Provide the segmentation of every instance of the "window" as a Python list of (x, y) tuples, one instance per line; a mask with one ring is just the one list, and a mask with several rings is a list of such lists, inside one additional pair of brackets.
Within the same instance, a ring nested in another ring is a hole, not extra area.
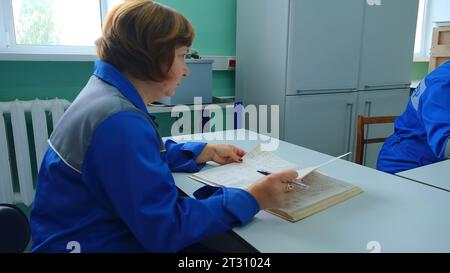
[(95, 51), (94, 42), (101, 34), (101, 28), (102, 22), (109, 9), (124, 0), (0, 0), (0, 47), (0, 59), (18, 59), (37, 60), (42, 59), (47, 60), (58, 59), (73, 60), (82, 59), (91, 60), (95, 58)]
[(422, 35), (423, 37), (424, 26), (425, 6), (426, 0), (419, 0), (418, 14), (417, 19), (416, 32), (415, 37), (414, 54), (417, 55), (422, 56), (424, 55), (422, 51), (423, 45), (422, 40), (423, 42)]
[(415, 47), (414, 51), (416, 59), (428, 60), (430, 52), (433, 30), (437, 22), (441, 25), (450, 25), (450, 0), (419, 0), (419, 9), (417, 25)]

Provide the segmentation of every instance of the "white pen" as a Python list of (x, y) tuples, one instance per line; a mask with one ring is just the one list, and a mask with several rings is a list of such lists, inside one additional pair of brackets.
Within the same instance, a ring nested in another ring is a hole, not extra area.
[[(303, 189), (309, 189), (310, 186), (300, 182), (294, 181), (290, 182), (288, 182)], [(261, 174), (266, 175), (266, 176), (271, 174), (272, 173), (264, 170), (257, 170), (257, 172)]]

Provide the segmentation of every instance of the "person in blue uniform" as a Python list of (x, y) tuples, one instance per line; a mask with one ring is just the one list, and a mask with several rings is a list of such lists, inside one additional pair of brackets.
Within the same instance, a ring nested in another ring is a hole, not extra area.
[(395, 173), (430, 164), (450, 158), (450, 145), (449, 141), (450, 135), (450, 62), (446, 62), (426, 76), (415, 90), (412, 95), (406, 107), (405, 112), (396, 119), (394, 126), (394, 132), (385, 142), (379, 154), (377, 165), (377, 169), (389, 173)]
[(32, 232), (32, 252), (176, 252), (207, 238), (248, 222), (261, 209), (284, 207), (293, 194), (292, 187), (288, 182), (297, 177), (296, 171), (287, 171), (271, 175), (255, 181), (248, 189), (204, 187), (197, 191), (198, 199), (180, 195), (171, 172), (195, 172), (200, 170), (208, 160), (222, 164), (242, 161), (244, 151), (234, 146), (196, 142), (179, 143), (169, 140), (164, 143), (159, 135), (152, 116), (147, 112), (146, 104), (173, 94), (182, 77), (189, 73), (184, 59), (194, 37), (194, 31), (189, 21), (175, 10), (148, 0), (130, 0), (118, 5), (109, 13), (100, 38), (96, 42), (98, 59), (95, 63), (95, 71), (83, 89), (64, 114), (49, 138), (49, 145), (38, 174), (36, 193), (30, 217)]

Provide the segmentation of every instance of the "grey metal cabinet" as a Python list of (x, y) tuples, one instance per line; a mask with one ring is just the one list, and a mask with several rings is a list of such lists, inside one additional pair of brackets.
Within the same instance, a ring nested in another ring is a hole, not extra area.
[(342, 90), (357, 89), (359, 61), (361, 42), (363, 19), (364, 1), (358, 0), (332, 1), (328, 0), (296, 0), (290, 2), (289, 24), (280, 29), (281, 33), (288, 28), (289, 35), (287, 68), (287, 85), (286, 94), (299, 94), (303, 92), (320, 92), (320, 90)]
[(279, 125), (282, 139), (284, 120), (284, 107), (286, 83), (286, 65), (287, 53), (286, 49), (287, 45), (288, 37), (287, 29), (289, 13), (289, 0), (238, 0), (237, 5), (236, 50), (237, 60), (238, 64), (236, 68), (236, 100), (245, 104), (261, 105), (278, 105), (280, 108), (280, 120)]
[(355, 120), (355, 116), (357, 109), (357, 92), (348, 92), (346, 93), (314, 94), (310, 95), (286, 96), (285, 135), (285, 140), (292, 143), (321, 152), (336, 156), (353, 150), (353, 145)]
[(359, 73), (359, 89), (384, 89), (404, 87), (410, 85), (410, 69), (413, 59), (414, 41), (416, 25), (418, 5), (418, 0), (383, 0), (381, 5), (365, 5), (365, 9), (363, 35), (363, 39), (361, 51), (361, 63)]
[[(380, 5), (372, 5), (366, 0), (345, 0), (339, 1), (321, 0), (237, 0), (236, 61), (236, 99), (246, 105), (278, 105), (280, 110), (279, 128), (281, 139), (328, 154), (336, 156), (355, 149), (356, 119), (358, 113), (365, 113), (371, 115), (397, 115), (405, 106), (407, 93), (398, 91), (403, 86), (409, 85), (410, 67), (413, 55), (414, 38), (418, 0), (382, 0)], [(376, 148), (368, 148), (367, 157), (368, 164), (373, 166), (377, 154)], [(378, 132), (369, 128), (369, 135)], [(347, 158), (353, 160), (354, 154)]]
[[(358, 101), (357, 112), (359, 115), (370, 116), (385, 116), (392, 115), (399, 116), (405, 109), (409, 99), (409, 89), (395, 89), (393, 90), (386, 90), (364, 91), (358, 92)], [(375, 124), (366, 126), (365, 131), (365, 136), (371, 138), (386, 137), (393, 133), (393, 123), (389, 124)], [(364, 151), (363, 165), (370, 167), (375, 168), (378, 155), (383, 143), (366, 144)]]
[[(336, 156), (356, 149), (356, 121), (357, 115), (372, 116), (400, 115), (405, 108), (409, 98), (409, 89), (396, 89), (392, 90), (361, 91), (357, 92), (336, 93), (290, 96), (286, 96), (285, 131), (285, 140), (314, 150)], [(391, 134), (393, 130), (393, 124), (366, 125), (365, 133), (366, 137), (385, 137)], [(366, 145), (363, 164), (375, 168), (378, 154), (382, 144)], [(348, 160), (354, 160), (354, 154), (348, 156)]]

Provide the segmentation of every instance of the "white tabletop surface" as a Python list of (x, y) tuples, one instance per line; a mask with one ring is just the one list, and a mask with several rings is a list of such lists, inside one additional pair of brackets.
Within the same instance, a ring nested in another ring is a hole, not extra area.
[[(450, 252), (450, 196), (447, 192), (396, 176), (388, 174), (343, 160), (337, 161), (320, 169), (323, 173), (358, 186), (364, 191), (362, 194), (294, 223), (282, 219), (264, 211), (259, 212), (249, 224), (232, 229), (241, 237), (261, 252), (371, 252), (373, 244), (380, 252)], [(316, 165), (332, 158), (331, 156), (281, 141), (279, 147), (274, 152), (281, 157), (305, 167)], [(177, 186), (190, 195), (203, 184), (189, 178), (187, 173), (175, 173), (174, 176)], [(229, 143), (248, 150), (257, 145), (262, 140), (227, 140), (209, 142)]]
[(432, 186), (440, 188), (444, 190), (450, 191), (450, 160), (446, 160), (440, 162), (416, 168), (410, 170), (397, 173), (397, 175), (417, 181)]

